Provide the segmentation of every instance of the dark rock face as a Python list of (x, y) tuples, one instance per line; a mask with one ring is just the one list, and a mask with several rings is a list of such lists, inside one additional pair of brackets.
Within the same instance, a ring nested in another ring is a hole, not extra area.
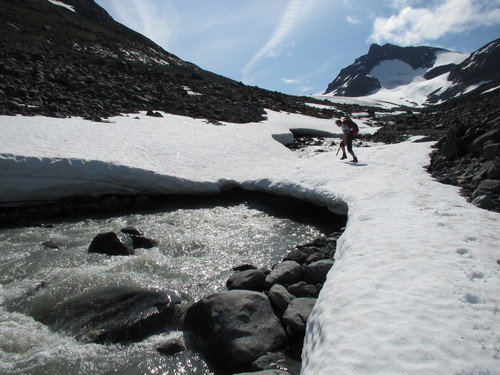
[[(0, 0), (0, 114), (42, 115), (61, 118), (71, 116), (78, 116), (95, 121), (122, 113), (134, 113), (147, 110), (151, 116), (162, 116), (158, 111), (206, 119), (211, 123), (218, 124), (222, 121), (241, 123), (259, 121), (265, 118), (264, 108), (308, 114), (325, 118), (332, 118), (333, 110), (314, 108), (304, 103), (316, 101), (311, 98), (299, 98), (248, 86), (204, 70), (169, 53), (143, 36), (114, 21), (109, 14), (92, 0), (79, 1), (71, 0), (65, 2), (75, 7), (75, 13), (46, 1), (16, 0)], [(191, 91), (200, 95), (190, 95)]]
[(500, 72), (498, 68), (500, 61), (500, 38), (489, 43), (473, 53), (464, 61), (460, 64), (454, 67), (450, 72), (448, 80), (452, 81), (454, 85), (439, 95), (439, 99), (448, 99), (462, 92), (472, 85), (487, 83), (491, 87), (497, 87), (500, 83)]
[[(386, 60), (399, 60), (409, 65), (414, 69), (431, 68), (435, 61), (437, 53), (447, 51), (443, 49), (423, 46), (415, 47), (401, 47), (389, 44), (382, 46), (374, 44), (370, 47), (368, 54), (360, 57), (351, 65), (341, 70), (333, 82), (329, 84), (325, 94), (333, 94), (339, 96), (347, 96), (356, 97), (369, 95), (378, 91), (382, 86), (378, 80), (370, 75), (374, 67)], [(434, 103), (462, 95), (467, 90), (475, 85), (479, 86), (483, 89), (494, 88), (500, 86), (500, 72), (498, 68), (500, 61), (500, 39), (497, 39), (476, 51), (460, 64), (448, 64), (428, 70), (422, 77), (429, 80), (447, 73), (447, 79), (453, 83), (451, 87), (443, 91), (439, 90), (428, 95), (428, 103)]]
[(272, 352), (284, 347), (286, 340), (285, 333), (279, 321), (273, 313), (269, 299), (262, 293), (240, 290), (234, 290), (209, 296), (202, 299), (189, 308), (185, 318), (185, 327), (191, 334), (195, 342), (205, 355), (218, 366), (235, 371), (242, 368), (248, 368), (252, 362), (267, 352)]
[(332, 83), (330, 83), (324, 94), (332, 93), (339, 96), (348, 96), (355, 97), (368, 95), (377, 91), (381, 88), (380, 82), (369, 75), (373, 68), (378, 65), (381, 61), (388, 60), (399, 60), (408, 64), (414, 69), (427, 67), (431, 67), (435, 60), (437, 52), (446, 50), (430, 47), (401, 47), (390, 44), (386, 44), (382, 46), (374, 44), (370, 47), (368, 54), (356, 59), (352, 65), (343, 69)]
[(84, 342), (110, 343), (138, 341), (154, 333), (176, 325), (178, 319), (176, 306), (182, 301), (180, 296), (172, 292), (167, 292), (159, 290), (127, 289), (105, 290), (95, 291), (73, 297), (58, 305), (51, 311), (35, 318), (48, 325), (54, 329), (64, 331)]

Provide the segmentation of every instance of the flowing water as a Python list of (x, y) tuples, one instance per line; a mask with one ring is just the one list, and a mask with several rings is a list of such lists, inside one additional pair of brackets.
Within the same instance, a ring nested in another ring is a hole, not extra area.
[[(157, 346), (172, 337), (183, 335), (180, 331), (151, 336), (140, 343), (108, 345), (82, 343), (62, 332), (55, 331), (33, 318), (73, 296), (92, 290), (127, 287), (151, 287), (188, 293), (196, 300), (211, 293), (225, 290), (225, 282), (235, 265), (252, 264), (258, 267), (270, 267), (281, 259), (295, 245), (312, 240), (320, 235), (337, 229), (316, 214), (306, 213), (302, 205), (296, 207), (288, 202), (273, 208), (267, 202), (238, 199), (200, 204), (181, 204), (155, 211), (136, 213), (113, 217), (91, 218), (55, 223), (53, 227), (32, 227), (0, 229), (0, 374), (208, 374), (213, 373), (198, 354), (190, 351), (173, 356), (165, 356), (155, 351)], [(136, 255), (111, 257), (87, 252), (90, 242), (97, 233), (119, 230), (131, 225), (144, 231), (146, 236), (159, 241), (159, 246), (151, 249), (137, 249)], [(57, 250), (43, 245), (47, 240), (62, 245)], [(22, 301), (15, 309), (7, 307), (12, 300)]]

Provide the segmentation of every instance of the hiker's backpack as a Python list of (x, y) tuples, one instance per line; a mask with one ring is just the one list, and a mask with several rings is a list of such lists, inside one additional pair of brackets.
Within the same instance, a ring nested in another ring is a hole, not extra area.
[(344, 118), (344, 123), (348, 124), (348, 125), (351, 129), (352, 132), (354, 136), (358, 135), (359, 131), (359, 128), (355, 122), (348, 118), (346, 118), (345, 120)]

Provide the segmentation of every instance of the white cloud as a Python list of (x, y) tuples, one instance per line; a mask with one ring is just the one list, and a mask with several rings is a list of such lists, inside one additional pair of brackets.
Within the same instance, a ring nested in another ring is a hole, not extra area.
[(301, 0), (290, 0), (279, 22), (271, 36), (265, 44), (257, 51), (246, 65), (242, 69), (242, 73), (244, 77), (247, 77), (254, 67), (264, 58), (276, 56), (279, 54), (279, 47), (289, 35), (300, 23), (309, 8), (313, 6), (314, 1), (312, 0), (305, 2)]
[(345, 17), (347, 18), (346, 19), (348, 23), (353, 24), (360, 24), (363, 22), (360, 19), (349, 15)]
[(302, 83), (301, 80), (293, 79), (282, 78), (281, 81), (286, 84), (298, 84)]
[(450, 34), (455, 34), (485, 26), (500, 25), (500, 0), (435, 0), (430, 7), (414, 8), (410, 6), (406, 6), (400, 10), (398, 14), (387, 18), (379, 17), (375, 19), (372, 33), (369, 39), (377, 43), (392, 42), (401, 45), (415, 45), (428, 41), (432, 41)]

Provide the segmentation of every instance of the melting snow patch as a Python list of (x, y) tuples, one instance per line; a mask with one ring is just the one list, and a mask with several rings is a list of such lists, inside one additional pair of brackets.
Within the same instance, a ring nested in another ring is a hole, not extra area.
[(187, 86), (183, 86), (183, 89), (189, 94), (187, 95), (191, 95), (198, 96), (203, 94), (201, 94), (193, 91)]
[(51, 3), (55, 5), (63, 7), (73, 12), (76, 12), (74, 8), (74, 6), (71, 6), (60, 1), (54, 0), (47, 0)]

